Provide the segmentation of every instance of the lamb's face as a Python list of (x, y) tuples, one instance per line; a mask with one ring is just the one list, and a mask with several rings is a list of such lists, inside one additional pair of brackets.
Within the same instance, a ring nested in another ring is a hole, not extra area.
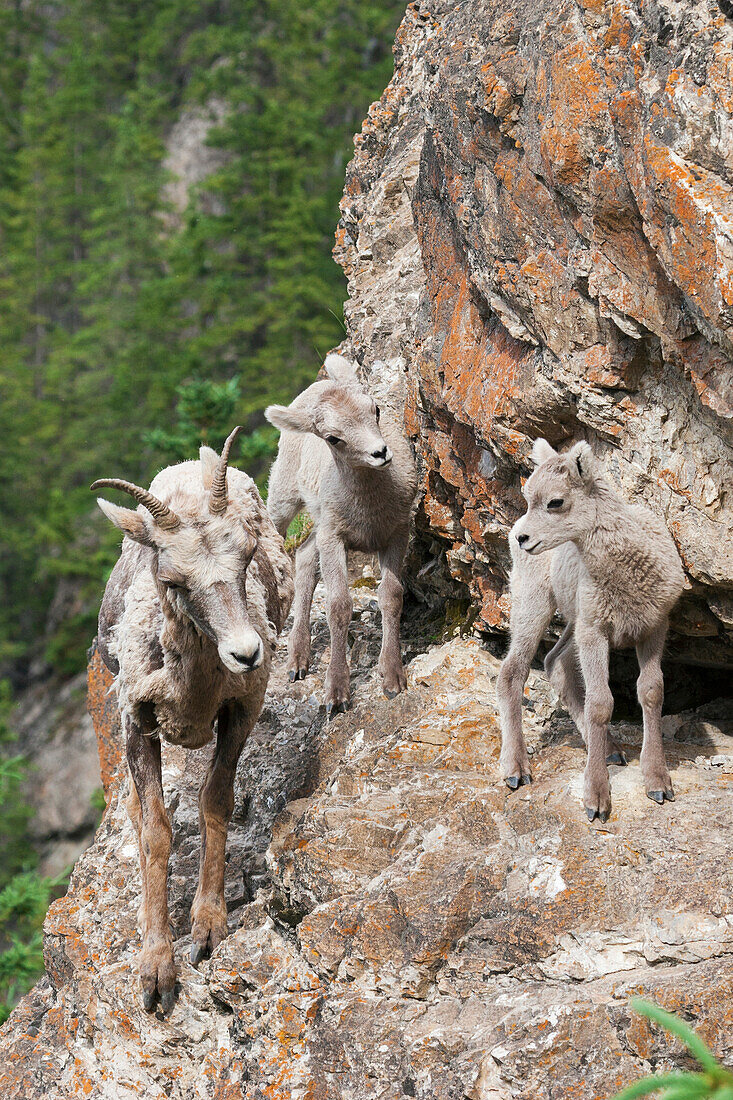
[(222, 516), (186, 521), (175, 531), (155, 531), (156, 573), (162, 600), (167, 601), (175, 614), (187, 618), (217, 646), (221, 662), (231, 672), (244, 674), (260, 666), (264, 657), (264, 642), (249, 620), (245, 589), (247, 569), (257, 548), (257, 540), (237, 518)]
[(379, 426), (380, 410), (372, 398), (358, 386), (334, 387), (332, 394), (320, 402), (314, 413), (314, 431), (328, 444), (335, 456), (353, 467), (383, 468), (391, 462), (392, 454), (381, 434)]
[(567, 542), (581, 540), (595, 523), (596, 509), (592, 496), (593, 480), (593, 457), (587, 444), (579, 444), (565, 455), (559, 455), (542, 439), (545, 448), (539, 448), (541, 463), (524, 485), (523, 493), (528, 504), (528, 511), (514, 526), (512, 533), (523, 550), (531, 554), (538, 554), (555, 548)]

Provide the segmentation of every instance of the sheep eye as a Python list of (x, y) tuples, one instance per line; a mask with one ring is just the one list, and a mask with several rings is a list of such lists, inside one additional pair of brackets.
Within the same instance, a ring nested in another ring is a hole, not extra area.
[(561, 508), (565, 501), (561, 498), (554, 498), (549, 501), (547, 505), (548, 510), (555, 510)]
[(378, 406), (375, 406), (375, 413), (376, 421), (379, 422), (380, 416), (380, 410)]
[(186, 586), (180, 583), (169, 581), (163, 581), (166, 587), (169, 592), (183, 592), (187, 591)]
[(331, 445), (335, 446), (342, 442), (340, 438), (332, 435), (326, 436), (326, 441)]

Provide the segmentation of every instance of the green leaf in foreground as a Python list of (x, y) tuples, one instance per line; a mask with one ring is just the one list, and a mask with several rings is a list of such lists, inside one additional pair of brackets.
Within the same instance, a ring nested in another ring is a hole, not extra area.
[(631, 1100), (661, 1092), (664, 1100), (733, 1100), (733, 1073), (718, 1063), (711, 1051), (699, 1036), (683, 1021), (656, 1005), (640, 999), (632, 999), (630, 1004), (635, 1011), (656, 1023), (679, 1038), (696, 1058), (705, 1072), (701, 1073), (677, 1073), (648, 1077), (629, 1086), (616, 1095), (612, 1100)]

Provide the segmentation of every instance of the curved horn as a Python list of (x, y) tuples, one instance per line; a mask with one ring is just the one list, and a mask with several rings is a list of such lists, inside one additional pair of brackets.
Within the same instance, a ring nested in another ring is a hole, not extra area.
[(226, 510), (228, 502), (227, 491), (227, 471), (230, 449), (237, 436), (243, 429), (241, 425), (234, 428), (225, 441), (218, 464), (212, 479), (209, 504), (209, 510), (211, 514), (223, 514)]
[(152, 516), (158, 526), (164, 529), (174, 529), (180, 525), (180, 519), (173, 511), (150, 492), (132, 483), (121, 479), (111, 478), (104, 478), (95, 481), (90, 487), (93, 492), (101, 487), (110, 487), (126, 492), (146, 508)]

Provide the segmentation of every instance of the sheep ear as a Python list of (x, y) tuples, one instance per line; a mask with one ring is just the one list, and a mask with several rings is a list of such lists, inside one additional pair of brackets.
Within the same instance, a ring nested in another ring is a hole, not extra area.
[(101, 498), (97, 498), (97, 503), (104, 515), (119, 529), (128, 537), (146, 546), (155, 546), (148, 524), (142, 514), (137, 511), (116, 505)]
[(557, 453), (547, 441), (543, 438), (538, 438), (534, 443), (531, 454), (532, 461), (538, 466), (552, 459), (557, 457)]
[(574, 445), (566, 455), (566, 464), (570, 473), (585, 483), (591, 482), (595, 475), (595, 457), (588, 443), (583, 441)]
[(211, 487), (214, 473), (218, 465), (219, 457), (213, 449), (207, 446), (201, 446), (199, 452), (202, 476), (203, 488), (208, 491)]
[(265, 409), (265, 416), (268, 421), (281, 431), (306, 432), (313, 432), (315, 427), (313, 413), (308, 409), (291, 406), (272, 405)]
[(358, 383), (358, 379), (353, 364), (343, 356), (335, 353), (327, 355), (324, 366), (327, 375), (333, 380), (339, 383), (348, 385)]

